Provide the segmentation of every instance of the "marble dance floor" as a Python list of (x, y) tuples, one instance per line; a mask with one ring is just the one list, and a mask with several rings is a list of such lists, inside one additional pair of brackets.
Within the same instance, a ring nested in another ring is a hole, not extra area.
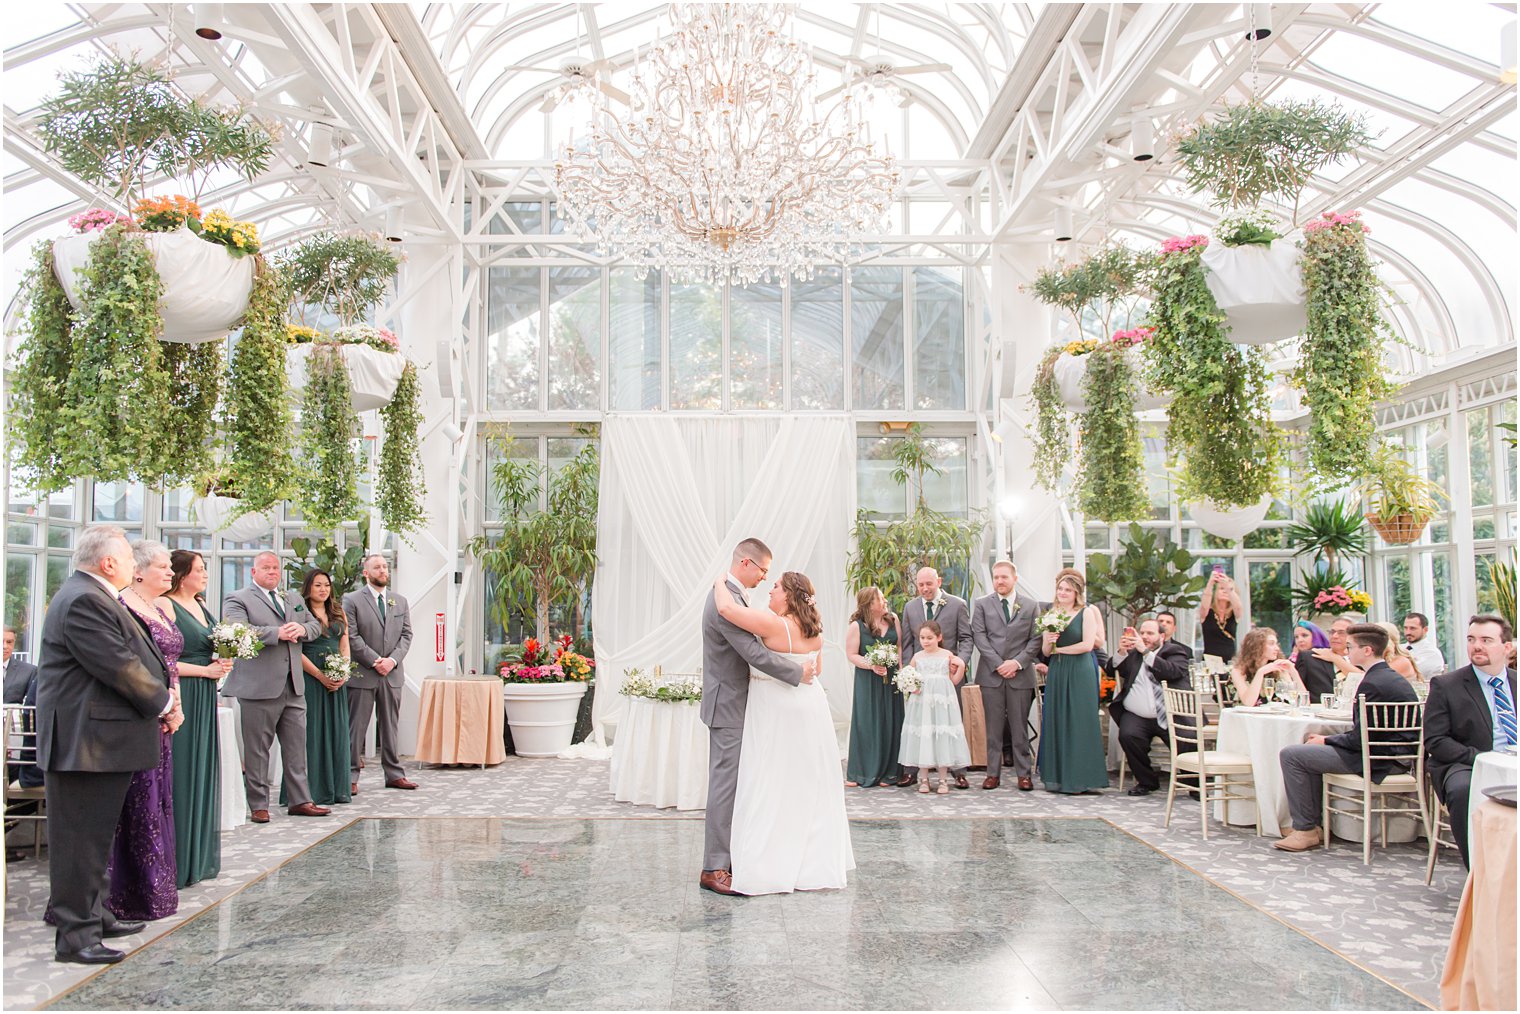
[(1037, 1008), (1190, 1009), (1419, 1009), (1422, 1003), (1103, 819), (1086, 818), (859, 819), (851, 822), (858, 867), (847, 890), (749, 899), (720, 897), (696, 888), (703, 825), (693, 820), (462, 817), (368, 818), (355, 820), (246, 887), (54, 1000), (52, 1009), (134, 1008), (703, 1009)]

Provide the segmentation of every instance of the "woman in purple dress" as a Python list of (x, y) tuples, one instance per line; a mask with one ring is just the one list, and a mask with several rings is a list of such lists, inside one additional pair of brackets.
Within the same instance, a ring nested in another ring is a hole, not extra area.
[[(111, 890), (106, 906), (122, 920), (157, 920), (177, 911), (176, 849), (172, 794), (173, 769), (172, 734), (161, 724), (161, 760), (156, 768), (134, 772), (115, 835), (109, 866)], [(177, 663), (185, 642), (172, 617), (165, 615), (154, 602), (168, 592), (174, 580), (169, 549), (159, 542), (140, 541), (133, 546), (135, 570), (133, 584), (122, 593), (122, 599), (164, 656), (171, 686), (179, 686)]]

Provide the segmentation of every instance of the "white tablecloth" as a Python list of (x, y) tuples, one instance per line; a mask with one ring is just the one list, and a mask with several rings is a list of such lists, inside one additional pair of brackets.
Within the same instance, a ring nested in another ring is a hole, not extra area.
[(630, 696), (614, 742), (610, 770), (610, 788), (616, 801), (683, 810), (702, 810), (706, 803), (710, 733), (700, 718), (699, 702), (662, 702)]
[(217, 709), (219, 744), (221, 813), (220, 830), (224, 832), (231, 830), (247, 822), (245, 789), (243, 782), (236, 708), (220, 705)]
[(1471, 815), (1485, 799), (1483, 789), (1500, 786), (1515, 786), (1520, 772), (1520, 756), (1489, 751), (1478, 754), (1474, 760), (1469, 801), (1469, 840), (1471, 840)]
[[(1315, 717), (1311, 714), (1274, 713), (1255, 708), (1226, 708), (1220, 714), (1219, 751), (1247, 755), (1252, 761), (1255, 798), (1265, 807), (1262, 819), (1263, 833), (1278, 837), (1292, 828), (1279, 757), (1283, 747), (1300, 743), (1310, 734), (1327, 735), (1352, 729), (1353, 722)], [(1413, 841), (1417, 832), (1417, 822), (1412, 818), (1389, 819), (1389, 841)], [(1231, 824), (1255, 824), (1257, 807), (1248, 801), (1232, 801), (1229, 811)], [(1360, 842), (1363, 834), (1362, 821), (1332, 818), (1335, 837)], [(1223, 804), (1215, 804), (1215, 816), (1224, 820)]]

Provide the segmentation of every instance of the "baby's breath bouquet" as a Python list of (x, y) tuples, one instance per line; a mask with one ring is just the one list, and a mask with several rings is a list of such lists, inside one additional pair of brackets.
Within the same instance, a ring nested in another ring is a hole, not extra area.
[(253, 659), (264, 648), (264, 644), (251, 626), (243, 623), (218, 623), (212, 629), (211, 635), (214, 654), (220, 658), (243, 659)]
[(905, 695), (909, 695), (919, 692), (922, 688), (922, 679), (914, 666), (909, 665), (899, 668), (894, 677), (894, 682), (898, 690)]
[(889, 671), (883, 678), (890, 679), (894, 669), (898, 668), (900, 661), (900, 656), (896, 645), (889, 641), (883, 641), (875, 643), (868, 649), (864, 656), (872, 667), (883, 667)]
[(322, 673), (329, 681), (344, 684), (352, 678), (356, 671), (356, 665), (351, 659), (339, 654), (335, 653), (326, 655)]

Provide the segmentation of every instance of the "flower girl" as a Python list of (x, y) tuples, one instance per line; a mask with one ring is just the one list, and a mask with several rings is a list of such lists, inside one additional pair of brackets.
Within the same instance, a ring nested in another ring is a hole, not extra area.
[(909, 694), (906, 705), (899, 760), (902, 764), (920, 767), (919, 793), (930, 793), (929, 768), (939, 768), (939, 794), (948, 794), (949, 768), (969, 766), (970, 755), (955, 697), (966, 664), (942, 646), (943, 632), (938, 622), (928, 621), (919, 628), (918, 635), (921, 650), (914, 655), (911, 668), (921, 686)]

